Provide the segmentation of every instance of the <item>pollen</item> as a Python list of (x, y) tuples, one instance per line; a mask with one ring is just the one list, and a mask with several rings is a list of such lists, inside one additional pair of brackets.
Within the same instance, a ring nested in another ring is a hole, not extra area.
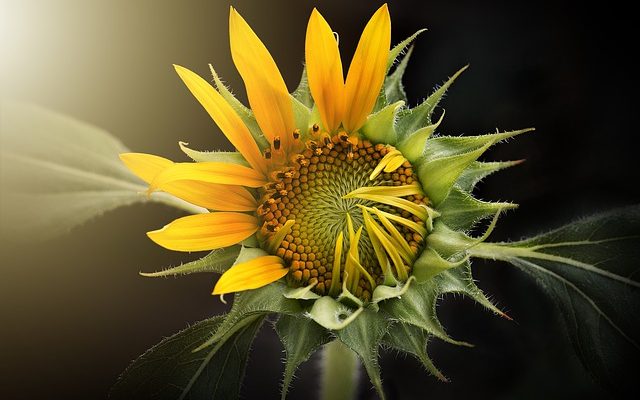
[(423, 193), (412, 166), (393, 146), (373, 143), (341, 132), (333, 136), (321, 132), (317, 125), (309, 131), (313, 139), (305, 142), (300, 153), (291, 158), (291, 164), (271, 174), (272, 181), (263, 188), (258, 214), (261, 219), (260, 236), (274, 255), (281, 257), (288, 268), (287, 281), (291, 287), (312, 286), (312, 290), (319, 295), (338, 296), (344, 288), (363, 301), (369, 301), (375, 287), (387, 281), (392, 274), (395, 280), (406, 280), (411, 272), (411, 265), (424, 244), (427, 199)]

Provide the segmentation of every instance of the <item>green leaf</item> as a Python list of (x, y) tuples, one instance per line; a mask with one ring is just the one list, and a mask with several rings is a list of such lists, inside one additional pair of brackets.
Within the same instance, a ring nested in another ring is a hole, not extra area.
[(391, 75), (387, 76), (384, 83), (384, 90), (387, 103), (394, 103), (398, 101), (404, 101), (405, 105), (409, 103), (402, 83), (402, 79), (410, 57), (413, 50), (413, 46), (411, 46)]
[(210, 319), (202, 321), (162, 341), (139, 357), (125, 370), (111, 390), (109, 398), (116, 400), (140, 399), (155, 400), (175, 400), (190, 399), (194, 400), (219, 398), (224, 399), (234, 399), (238, 397), (251, 344), (263, 320), (258, 319), (245, 326), (213, 348), (194, 352), (195, 348), (220, 325), (224, 316), (217, 316)]
[(215, 250), (203, 257), (194, 261), (183, 264), (178, 266), (165, 269), (161, 271), (150, 273), (139, 273), (143, 276), (148, 277), (160, 277), (181, 275), (185, 275), (194, 273), (211, 272), (224, 273), (227, 269), (231, 267), (241, 251), (241, 246), (236, 245)]
[(382, 344), (403, 352), (413, 355), (417, 360), (421, 362), (425, 369), (431, 374), (443, 382), (448, 382), (448, 379), (437, 369), (428, 355), (426, 350), (430, 335), (423, 330), (413, 325), (404, 323), (396, 323), (391, 325), (388, 331), (382, 340)]
[(628, 386), (635, 381), (636, 375), (629, 367), (628, 361), (640, 358), (640, 327), (637, 323), (637, 317), (640, 312), (640, 283), (637, 278), (640, 255), (640, 206), (633, 206), (582, 219), (545, 234), (526, 240), (514, 243), (482, 243), (469, 249), (471, 256), (507, 261), (534, 277), (553, 299), (559, 308), (577, 352), (586, 367), (599, 379), (612, 387)]
[(287, 299), (282, 294), (286, 287), (283, 283), (278, 281), (267, 285), (260, 288), (236, 293), (234, 302), (230, 311), (215, 333), (204, 343), (199, 348), (205, 348), (221, 340), (231, 332), (254, 318), (261, 317), (271, 313), (294, 315), (300, 313), (302, 310), (297, 300)]
[(312, 320), (308, 318), (283, 315), (279, 319), (275, 325), (276, 331), (284, 347), (286, 354), (286, 363), (282, 388), (282, 400), (286, 398), (287, 393), (295, 372), (300, 364), (308, 360), (313, 353), (320, 347), (332, 340), (332, 338), (328, 331), (323, 328)]
[(240, 152), (209, 151), (201, 151), (190, 149), (187, 142), (179, 142), (179, 146), (184, 153), (193, 160), (197, 162), (221, 162), (246, 166), (249, 166), (249, 164)]
[(340, 341), (346, 345), (358, 355), (369, 377), (371, 382), (376, 389), (381, 399), (385, 399), (380, 373), (380, 368), (378, 362), (378, 349), (384, 336), (388, 329), (389, 321), (379, 313), (365, 309), (358, 317), (344, 328), (335, 332)]
[(401, 139), (421, 128), (432, 124), (431, 116), (436, 107), (448, 89), (455, 80), (468, 66), (465, 66), (458, 71), (441, 86), (437, 89), (421, 104), (411, 109), (404, 110), (399, 116), (397, 127), (398, 133)]
[(206, 212), (202, 209), (164, 193), (155, 194), (150, 197), (145, 195), (147, 186), (127, 169), (117, 156), (121, 153), (130, 152), (116, 138), (103, 130), (81, 121), (29, 104), (10, 102), (2, 102), (0, 106), (0, 171), (3, 189), (0, 195), (0, 213), (2, 236), (11, 240), (32, 242), (51, 238), (64, 233), (85, 222), (115, 208), (140, 202), (157, 201), (194, 212)]
[(470, 230), (477, 222), (486, 217), (495, 215), (498, 211), (503, 210), (515, 209), (519, 205), (507, 202), (486, 202), (475, 198), (470, 194), (454, 186), (447, 197), (438, 207), (440, 214), (439, 220), (454, 230)]
[(477, 161), (470, 164), (461, 174), (456, 182), (456, 186), (465, 191), (471, 193), (478, 183), (486, 177), (496, 172), (520, 164), (525, 160), (517, 160), (515, 161), (483, 162)]

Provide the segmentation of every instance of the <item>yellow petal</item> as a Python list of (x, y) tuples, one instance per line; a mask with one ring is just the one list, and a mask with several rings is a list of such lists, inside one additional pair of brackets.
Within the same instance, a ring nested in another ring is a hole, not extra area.
[(219, 92), (214, 89), (209, 83), (193, 72), (181, 66), (174, 65), (175, 70), (191, 92), (201, 104), (229, 140), (238, 150), (253, 168), (266, 174), (266, 163), (257, 145), (248, 129), (234, 110), (226, 101)]
[(216, 212), (212, 213), (193, 215), (177, 219), (165, 226), (159, 230), (148, 232), (149, 238), (161, 246), (171, 250), (182, 251), (197, 251), (210, 250), (229, 246), (239, 243), (253, 234), (258, 228), (257, 218), (248, 214), (229, 212)]
[(231, 53), (235, 65), (244, 81), (251, 108), (262, 131), (271, 143), (275, 137), (279, 135), (284, 149), (288, 148), (295, 126), (292, 106), (289, 93), (279, 70), (267, 49), (246, 22), (235, 9), (231, 8), (229, 21)]
[(212, 295), (221, 295), (227, 293), (259, 288), (275, 281), (281, 278), (287, 274), (288, 269), (283, 266), (283, 262), (281, 258), (276, 256), (261, 256), (249, 261), (235, 265), (225, 272), (216, 283)]
[(390, 47), (391, 31), (390, 18), (387, 5), (383, 4), (376, 12), (369, 21), (362, 34), (349, 69), (346, 80), (345, 107), (346, 115), (343, 122), (345, 129), (350, 132), (354, 131), (361, 127), (374, 106), (385, 78), (387, 62)]
[(122, 162), (137, 176), (147, 183), (151, 183), (153, 180), (160, 172), (174, 164), (172, 161), (155, 155), (140, 153), (124, 153), (119, 155)]
[(305, 51), (306, 68), (310, 91), (319, 110), (324, 127), (330, 132), (336, 130), (342, 121), (344, 105), (344, 79), (342, 65), (337, 41), (329, 25), (319, 12), (314, 8), (309, 20), (306, 34)]
[(190, 203), (212, 210), (225, 211), (255, 211), (257, 208), (257, 203), (255, 199), (247, 189), (241, 186), (225, 185), (189, 180), (170, 182), (163, 186), (163, 190)]
[(267, 184), (264, 175), (253, 169), (235, 164), (230, 164), (218, 162), (198, 162), (196, 163), (176, 163), (159, 173), (150, 184), (150, 190), (166, 190), (168, 185), (176, 181), (188, 180), (227, 185), (239, 185), (249, 187), (259, 187)]

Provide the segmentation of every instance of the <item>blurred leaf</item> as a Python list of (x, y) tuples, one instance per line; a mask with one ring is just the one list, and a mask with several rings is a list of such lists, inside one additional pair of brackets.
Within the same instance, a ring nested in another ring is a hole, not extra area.
[(193, 352), (221, 323), (225, 316), (217, 316), (198, 323), (162, 341), (139, 357), (124, 371), (112, 389), (109, 397), (116, 400), (121, 399), (169, 400), (188, 399), (196, 400), (205, 399), (234, 399), (238, 397), (251, 344), (262, 323), (262, 317), (244, 326), (218, 343), (215, 347)]
[(530, 239), (514, 243), (481, 243), (469, 249), (472, 256), (484, 258), (504, 260), (513, 264), (534, 277), (558, 305), (577, 353), (588, 370), (604, 383), (614, 389), (631, 385), (635, 380), (635, 372), (630, 368), (640, 357), (640, 327), (637, 321), (640, 314), (640, 284), (637, 279), (640, 255), (640, 206), (633, 206), (586, 218)]
[(0, 204), (3, 237), (12, 240), (44, 240), (66, 232), (72, 228), (117, 207), (145, 201), (158, 201), (195, 212), (205, 211), (162, 192), (149, 197), (145, 196), (146, 185), (130, 172), (118, 158), (118, 154), (129, 151), (119, 140), (99, 128), (63, 115), (32, 105), (4, 101), (0, 106), (0, 176), (3, 189)]

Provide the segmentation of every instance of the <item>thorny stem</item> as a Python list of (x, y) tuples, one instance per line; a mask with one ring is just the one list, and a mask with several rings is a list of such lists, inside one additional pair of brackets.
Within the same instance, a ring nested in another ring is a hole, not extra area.
[(337, 339), (324, 346), (321, 364), (322, 373), (321, 380), (321, 400), (354, 400), (359, 379), (359, 362), (356, 354), (338, 340)]

